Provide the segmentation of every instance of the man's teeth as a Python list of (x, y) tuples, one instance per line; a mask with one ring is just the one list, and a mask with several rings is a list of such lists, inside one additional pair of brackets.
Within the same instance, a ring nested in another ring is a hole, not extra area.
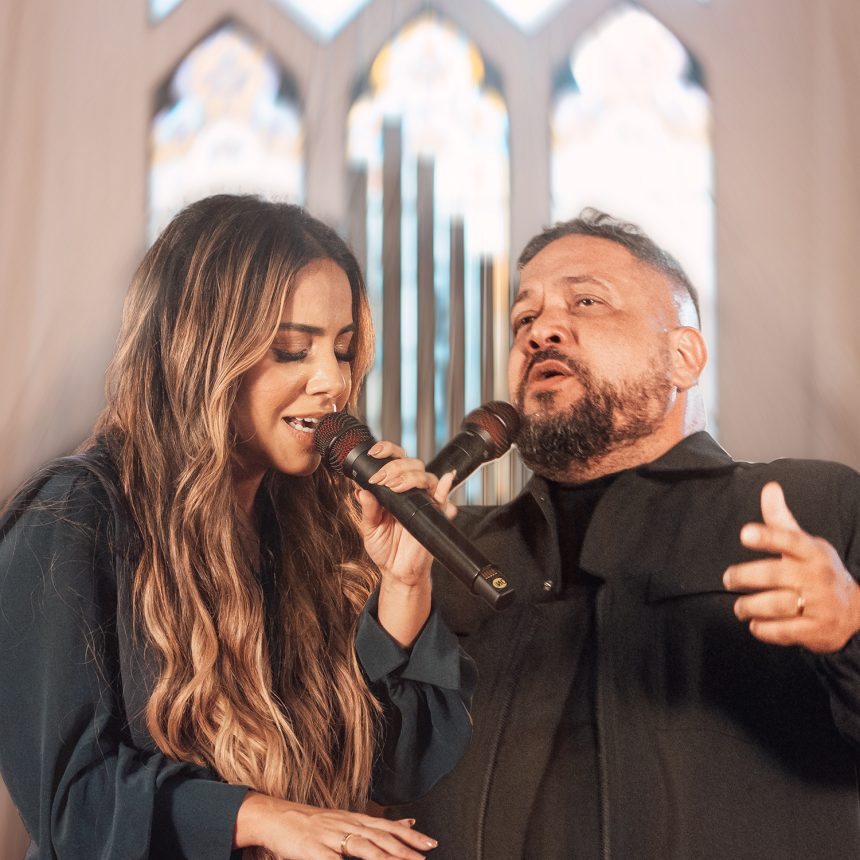
[(291, 426), (300, 431), (307, 433), (313, 433), (319, 421), (319, 418), (285, 418), (284, 420)]

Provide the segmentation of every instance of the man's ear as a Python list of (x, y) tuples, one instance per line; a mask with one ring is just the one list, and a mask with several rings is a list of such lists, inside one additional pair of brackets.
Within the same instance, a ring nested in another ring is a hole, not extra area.
[(701, 373), (707, 362), (707, 349), (703, 336), (699, 330), (688, 326), (682, 326), (673, 330), (670, 334), (670, 341), (672, 360), (671, 382), (680, 391), (688, 390), (697, 384)]

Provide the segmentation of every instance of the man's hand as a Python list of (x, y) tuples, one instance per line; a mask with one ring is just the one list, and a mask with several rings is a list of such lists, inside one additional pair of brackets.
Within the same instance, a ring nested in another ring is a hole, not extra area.
[(763, 523), (747, 523), (740, 531), (741, 544), (751, 549), (776, 554), (778, 558), (757, 560), (730, 566), (722, 579), (727, 590), (749, 593), (735, 601), (734, 612), (740, 620), (749, 620), (750, 633), (765, 642), (781, 645), (801, 645), (814, 652), (825, 653), (839, 651), (860, 628), (860, 587), (846, 569), (834, 548), (825, 539), (803, 532), (787, 506), (781, 486), (774, 481), (763, 486), (761, 497)]

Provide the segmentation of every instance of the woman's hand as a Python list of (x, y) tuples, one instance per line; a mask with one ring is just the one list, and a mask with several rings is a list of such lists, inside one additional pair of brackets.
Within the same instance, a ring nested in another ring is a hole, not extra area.
[(436, 841), (412, 828), (413, 820), (391, 821), (345, 810), (326, 809), (289, 802), (251, 791), (238, 811), (234, 848), (257, 846), (265, 848), (282, 860), (334, 860), (343, 856), (374, 860), (422, 860), (424, 853), (437, 846)]
[[(369, 490), (358, 490), (357, 495), (361, 506), (363, 536), (368, 553), (383, 575), (406, 586), (417, 586), (428, 576), (432, 558), (419, 542), (402, 527), (393, 516), (384, 509)], [(446, 500), (453, 481), (453, 473), (440, 479), (425, 470), (423, 461), (406, 457), (403, 449), (389, 442), (383, 441), (375, 444), (367, 454), (382, 459), (389, 457), (398, 458), (386, 464), (369, 479), (371, 483), (386, 487), (397, 493), (416, 488), (427, 491), (440, 505), (450, 519), (456, 512), (456, 508)]]
[[(424, 625), (430, 610), (431, 587), (430, 572), (432, 558), (425, 548), (389, 513), (381, 506), (372, 493), (366, 490), (358, 490), (357, 494), (362, 514), (362, 531), (366, 549), (382, 575), (378, 613), (378, 620), (388, 633), (404, 647), (409, 647)], [(405, 458), (403, 448), (382, 440), (367, 451), (373, 458), (395, 457), (370, 478), (370, 482), (400, 493), (415, 488), (427, 491), (450, 519), (456, 512), (456, 507), (447, 500), (454, 478), (453, 472), (439, 479), (426, 471), (422, 460)]]

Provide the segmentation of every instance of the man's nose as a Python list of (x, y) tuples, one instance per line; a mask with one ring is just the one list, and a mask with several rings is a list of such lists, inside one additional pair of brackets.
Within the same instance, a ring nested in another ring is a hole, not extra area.
[(554, 312), (541, 314), (532, 324), (528, 334), (529, 348), (534, 352), (548, 347), (561, 345), (572, 339), (573, 334), (568, 320), (563, 319), (559, 313)]

